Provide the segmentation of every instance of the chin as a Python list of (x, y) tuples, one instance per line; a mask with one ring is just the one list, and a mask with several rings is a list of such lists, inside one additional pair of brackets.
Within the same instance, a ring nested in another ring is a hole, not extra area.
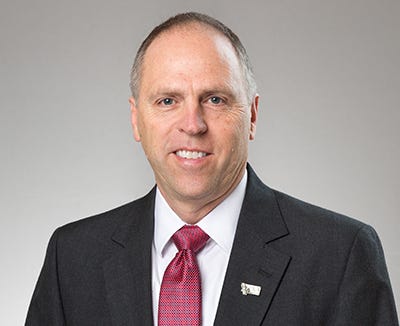
[(193, 187), (189, 186), (184, 188), (181, 187), (179, 193), (182, 195), (180, 196), (184, 198), (187, 200), (197, 200), (210, 196), (212, 192), (212, 188), (208, 187)]

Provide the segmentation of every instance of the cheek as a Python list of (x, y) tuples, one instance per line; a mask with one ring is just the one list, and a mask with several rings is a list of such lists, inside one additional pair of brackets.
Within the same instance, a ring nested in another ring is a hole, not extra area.
[(232, 121), (230, 121), (223, 124), (219, 129), (214, 131), (214, 139), (216, 139), (219, 144), (221, 151), (227, 153), (228, 156), (235, 155), (246, 155), (247, 151), (248, 137), (248, 131), (245, 130), (249, 129), (243, 123), (239, 123)]
[(247, 115), (243, 112), (232, 116), (228, 116), (223, 123), (223, 127), (226, 134), (230, 136), (232, 140), (238, 143), (242, 143), (243, 141), (247, 142), (249, 137), (250, 127), (250, 122)]
[(147, 156), (152, 156), (151, 153), (152, 150), (157, 142), (154, 138), (156, 135), (155, 133), (151, 132), (152, 128), (150, 124), (144, 120), (142, 119), (143, 120), (139, 120), (138, 126), (138, 130), (140, 135), (141, 141), (142, 146)]
[(139, 124), (141, 135), (141, 143), (144, 150), (147, 156), (155, 158), (164, 155), (167, 150), (168, 145), (171, 141), (170, 129), (166, 123), (164, 123), (158, 119), (148, 119)]

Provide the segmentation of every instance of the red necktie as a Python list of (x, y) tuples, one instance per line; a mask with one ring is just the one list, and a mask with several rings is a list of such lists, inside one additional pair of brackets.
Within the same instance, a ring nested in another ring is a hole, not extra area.
[(198, 252), (205, 246), (209, 236), (205, 233), (197, 226), (192, 226), (186, 225), (176, 232), (172, 237), (176, 246), (179, 251), (170, 263), (165, 271), (162, 282), (160, 291), (158, 317), (158, 326), (197, 326), (201, 325), (201, 285), (200, 274), (195, 255)]

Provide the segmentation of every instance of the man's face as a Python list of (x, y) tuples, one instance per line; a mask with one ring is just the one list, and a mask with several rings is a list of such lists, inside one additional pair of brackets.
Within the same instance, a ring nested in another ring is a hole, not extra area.
[(192, 25), (165, 32), (155, 39), (146, 52), (143, 64), (138, 99), (130, 99), (135, 140), (141, 143), (154, 172), (157, 186), (173, 209), (177, 205), (210, 206), (214, 207), (228, 195), (240, 181), (246, 166), (248, 151), (248, 140), (254, 138), (258, 96), (249, 103), (243, 78), (237, 57), (233, 48), (225, 37), (209, 28), (197, 25)]

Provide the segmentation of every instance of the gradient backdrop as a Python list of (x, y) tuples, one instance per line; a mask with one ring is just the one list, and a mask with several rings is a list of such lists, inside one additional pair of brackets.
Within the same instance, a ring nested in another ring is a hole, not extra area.
[(238, 34), (247, 48), (255, 69), (261, 99), (257, 138), (251, 145), (250, 162), (263, 180), (271, 186), (313, 203), (357, 218), (374, 226), (382, 239), (398, 306), (400, 302), (400, 230), (399, 223), (400, 201), (400, 0), (362, 0), (208, 1), (172, 0), (168, 1), (42, 0), (0, 0), (0, 105), (1, 115), (0, 138), (1, 149), (0, 190), (1, 211), (0, 240), (0, 325), (23, 325), (28, 305), (43, 261), (48, 239), (57, 226), (118, 206), (146, 193), (153, 184), (152, 174), (139, 145), (134, 142), (130, 128), (128, 75), (135, 51), (143, 38), (160, 21), (178, 12), (195, 10), (210, 14), (222, 20)]

